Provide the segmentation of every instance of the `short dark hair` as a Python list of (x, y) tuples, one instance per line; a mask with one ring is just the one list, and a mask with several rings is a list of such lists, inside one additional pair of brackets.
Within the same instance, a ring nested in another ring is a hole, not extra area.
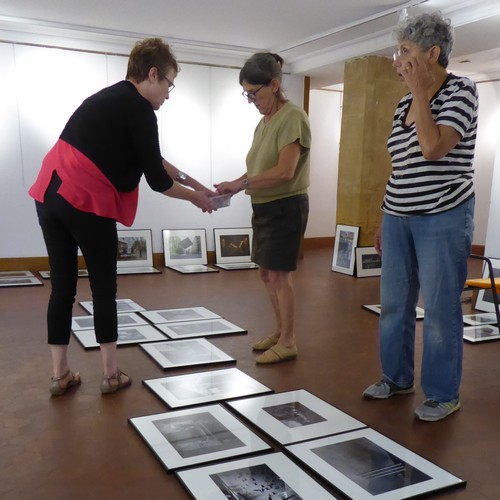
[(147, 79), (151, 68), (156, 67), (160, 73), (160, 79), (164, 79), (164, 74), (173, 69), (177, 75), (179, 68), (176, 59), (171, 50), (169, 45), (160, 38), (149, 38), (136, 42), (129, 56), (126, 78), (139, 83)]

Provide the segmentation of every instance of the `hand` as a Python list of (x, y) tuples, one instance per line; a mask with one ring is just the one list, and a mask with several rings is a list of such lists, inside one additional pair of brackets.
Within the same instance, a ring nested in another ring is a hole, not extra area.
[(379, 226), (374, 236), (374, 246), (376, 251), (379, 256), (382, 256), (382, 241), (381, 226)]
[(211, 199), (212, 194), (202, 191), (193, 191), (191, 202), (205, 213), (206, 212), (211, 213), (216, 210)]
[(423, 60), (413, 57), (411, 57), (401, 65), (401, 75), (412, 94), (419, 91), (421, 92), (425, 92), (435, 84), (435, 76), (429, 69), (428, 65)]
[(242, 181), (238, 179), (233, 181), (227, 181), (219, 183), (214, 185), (218, 194), (229, 194), (233, 195), (237, 193), (242, 190)]

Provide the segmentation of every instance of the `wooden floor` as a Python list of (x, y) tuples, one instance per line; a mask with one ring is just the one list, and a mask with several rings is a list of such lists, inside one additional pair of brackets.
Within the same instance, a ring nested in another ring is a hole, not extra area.
[[(299, 356), (296, 360), (272, 366), (258, 366), (249, 344), (272, 331), (271, 310), (256, 271), (226, 271), (205, 275), (184, 275), (164, 269), (161, 275), (119, 276), (119, 297), (132, 299), (149, 310), (193, 306), (204, 306), (248, 330), (248, 334), (214, 338), (210, 341), (237, 360), (236, 367), (277, 392), (303, 388), (455, 475), (467, 481), (468, 486), (442, 493), (439, 498), (491, 500), (500, 498), (500, 342), (465, 345), (464, 368), (460, 411), (441, 422), (427, 423), (413, 419), (413, 409), (423, 398), (418, 378), (416, 395), (396, 397), (386, 401), (368, 401), (360, 397), (366, 386), (380, 379), (378, 352), (378, 316), (361, 308), (362, 304), (377, 304), (379, 300), (379, 278), (355, 278), (331, 271), (331, 249), (307, 250), (295, 276)], [(101, 372), (98, 350), (85, 350), (73, 338), (70, 350), (71, 367), (81, 373), (83, 382), (80, 388), (60, 399), (49, 396), (50, 363), (45, 338), (45, 311), (50, 289), (46, 280), (43, 287), (0, 288), (0, 498), (17, 500), (36, 499), (66, 500), (91, 499), (188, 499), (189, 495), (173, 475), (168, 473), (128, 422), (129, 417), (160, 413), (168, 410), (164, 403), (140, 382), (144, 379), (189, 372), (185, 370), (165, 372), (137, 346), (121, 347), (119, 351), (120, 367), (134, 378), (132, 388), (112, 396), (102, 397), (99, 391)], [(88, 279), (81, 278), (77, 301), (91, 300)], [(479, 277), (477, 262), (471, 263), (470, 276)], [(87, 313), (77, 304), (74, 309), (74, 316)], [(419, 339), (416, 366), (420, 368), (421, 343)], [(471, 312), (471, 303), (464, 302), (464, 312)]]

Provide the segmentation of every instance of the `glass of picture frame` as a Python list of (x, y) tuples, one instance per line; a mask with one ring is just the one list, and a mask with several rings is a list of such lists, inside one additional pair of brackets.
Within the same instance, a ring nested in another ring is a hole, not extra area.
[[(117, 309), (117, 313), (123, 313), (132, 312), (145, 311), (145, 308), (141, 306), (132, 300), (130, 299), (116, 299)], [(93, 301), (80, 301), (80, 305), (90, 314), (93, 314)]]
[(226, 500), (230, 498), (258, 498), (318, 500), (327, 500), (336, 498), (302, 469), (281, 452), (277, 452), (214, 464), (207, 465), (175, 472), (177, 478), (194, 499), (210, 498), (212, 500)]
[[(362, 307), (376, 314), (380, 315), (381, 313), (381, 305), (379, 304), (364, 304)], [(418, 306), (416, 308), (416, 318), (417, 320), (424, 319), (424, 309)]]
[[(3, 272), (6, 273), (0, 276), (0, 287), (7, 287), (30, 286), (43, 286), (43, 282), (38, 278), (32, 274), (17, 274), (18, 272), (14, 274), (8, 274), (9, 272)], [(31, 271), (24, 271), (29, 273)]]
[(172, 471), (205, 463), (270, 450), (270, 446), (220, 405), (209, 405), (201, 407), (172, 411), (166, 413), (128, 418), (128, 420), (167, 470)]
[(206, 237), (205, 229), (190, 229), (168, 230), (162, 229), (165, 264), (168, 268), (169, 266), (188, 265), (207, 265), (207, 260)]
[(127, 229), (129, 230), (117, 229), (118, 240), (117, 269), (153, 267), (152, 231), (149, 229)]
[(366, 425), (305, 390), (300, 390), (283, 392), (233, 401), (226, 403), (233, 409), (279, 443), (284, 445), (354, 430), (366, 427)]
[(357, 245), (359, 231), (359, 227), (338, 224), (336, 228), (332, 266), (332, 271), (334, 271), (350, 275), (354, 275), (355, 255), (355, 249)]
[(140, 347), (165, 370), (167, 369), (214, 364), (231, 363), (237, 360), (230, 356), (204, 338), (195, 338), (184, 340), (155, 342), (144, 344), (140, 344)]
[(193, 306), (195, 307), (176, 308), (156, 310), (141, 311), (140, 314), (153, 324), (170, 323), (208, 319), (220, 318), (219, 315), (202, 306)]
[(218, 318), (214, 319), (211, 319), (195, 321), (186, 321), (175, 323), (166, 323), (158, 324), (155, 326), (171, 339), (182, 339), (198, 337), (216, 336), (234, 334), (246, 334), (247, 330), (236, 325), (222, 318)]
[[(126, 327), (143, 325), (147, 325), (148, 321), (139, 315), (138, 313), (133, 312), (131, 313), (127, 313), (117, 314), (118, 327)], [(94, 329), (94, 315), (87, 315), (85, 316), (76, 316), (72, 317), (71, 329), (74, 331), (89, 329)]]
[[(116, 330), (118, 331), (117, 346), (130, 345), (151, 342), (163, 341), (167, 339), (161, 332), (151, 325), (140, 325), (136, 326), (120, 327)], [(73, 334), (80, 343), (85, 349), (91, 349), (98, 348), (99, 344), (97, 342), (94, 329), (74, 330)]]
[(219, 401), (272, 392), (270, 388), (259, 382), (236, 368), (228, 368), (199, 372), (143, 380), (144, 385), (150, 389), (171, 408), (177, 408), (209, 403)]
[(424, 495), (454, 487), (465, 486), (466, 482), (372, 429), (369, 428), (287, 446), (286, 450), (307, 467), (313, 470), (337, 489), (350, 498), (354, 498), (386, 500), (403, 499)]
[(381, 257), (376, 251), (375, 247), (356, 247), (355, 253), (356, 253), (355, 261), (356, 265), (356, 277), (364, 277), (381, 276), (381, 271), (382, 261)]
[(216, 266), (226, 270), (245, 269), (255, 269), (259, 267), (251, 261), (253, 231), (250, 226), (245, 228), (214, 228), (214, 236), (216, 260)]
[(491, 325), (496, 324), (497, 320), (495, 313), (481, 313), (477, 314), (469, 314), (463, 316), (463, 320), (464, 324), (472, 326)]
[(463, 336), (464, 340), (472, 343), (490, 341), (496, 340), (500, 340), (500, 332), (498, 327), (493, 325), (483, 324), (484, 325), (468, 326), (464, 327), (464, 331)]

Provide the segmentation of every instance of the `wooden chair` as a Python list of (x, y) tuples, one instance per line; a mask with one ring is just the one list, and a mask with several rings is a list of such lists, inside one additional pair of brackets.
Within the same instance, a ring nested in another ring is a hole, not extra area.
[(465, 284), (464, 291), (473, 290), (491, 290), (494, 307), (497, 320), (497, 325), (500, 329), (500, 312), (498, 294), (500, 291), (500, 278), (495, 278), (492, 264), (490, 259), (487, 257), (471, 254), (471, 258), (483, 260), (488, 270), (488, 278), (483, 278), (467, 279)]

